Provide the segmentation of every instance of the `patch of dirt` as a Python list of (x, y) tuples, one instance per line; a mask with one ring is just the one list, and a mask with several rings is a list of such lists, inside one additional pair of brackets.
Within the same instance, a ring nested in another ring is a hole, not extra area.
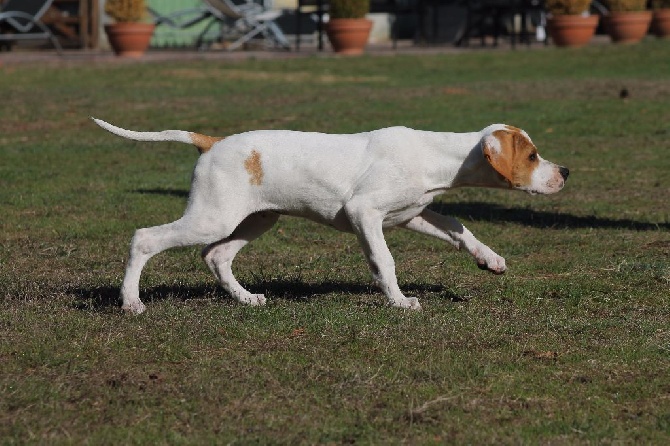
[(277, 72), (250, 70), (235, 69), (219, 70), (215, 72), (203, 70), (187, 68), (177, 68), (165, 72), (165, 75), (180, 79), (197, 80), (212, 78), (231, 80), (262, 81), (272, 81), (277, 82), (300, 83), (308, 82), (325, 84), (342, 83), (383, 83), (388, 81), (388, 76), (348, 76), (328, 74), (315, 74), (308, 72)]

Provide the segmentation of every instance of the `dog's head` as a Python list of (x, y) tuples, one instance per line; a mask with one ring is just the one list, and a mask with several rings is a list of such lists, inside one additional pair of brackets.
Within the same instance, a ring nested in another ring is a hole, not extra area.
[(538, 153), (537, 149), (526, 132), (515, 127), (503, 125), (491, 126), (491, 132), (483, 137), (481, 145), (484, 157), (507, 184), (511, 188), (527, 192), (531, 194), (549, 194), (557, 192), (562, 189), (569, 174), (569, 170), (543, 159)]

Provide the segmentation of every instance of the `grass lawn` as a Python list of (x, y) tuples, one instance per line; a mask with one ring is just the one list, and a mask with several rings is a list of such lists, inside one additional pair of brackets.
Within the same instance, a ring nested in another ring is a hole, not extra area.
[[(670, 432), (670, 44), (650, 40), (636, 46), (596, 46), (575, 50), (476, 51), (453, 55), (117, 64), (24, 65), (0, 67), (0, 442), (4, 444), (44, 443), (141, 444), (401, 444), (572, 444), (576, 443), (669, 444)], [(477, 237), (507, 259), (508, 273), (498, 277), (479, 270), (471, 257), (438, 241), (399, 229), (386, 233), (402, 290), (422, 301), (422, 313), (387, 308), (384, 297), (372, 286), (369, 271), (354, 237), (304, 220), (286, 218), (238, 256), (234, 269), (240, 281), (254, 292), (266, 293), (268, 304), (262, 308), (244, 307), (226, 296), (200, 258), (200, 248), (177, 249), (155, 256), (144, 270), (140, 293), (148, 312), (136, 317), (121, 314), (117, 299), (130, 239), (135, 229), (176, 220), (183, 211), (197, 150), (179, 143), (136, 143), (112, 136), (92, 124), (91, 115), (124, 127), (143, 130), (177, 128), (222, 136), (251, 129), (280, 128), (330, 132), (354, 132), (395, 125), (438, 131), (474, 131), (498, 121), (525, 128), (546, 158), (571, 168), (570, 180), (559, 195), (531, 197), (517, 192), (476, 189), (452, 190), (431, 206), (440, 212), (458, 217)]]

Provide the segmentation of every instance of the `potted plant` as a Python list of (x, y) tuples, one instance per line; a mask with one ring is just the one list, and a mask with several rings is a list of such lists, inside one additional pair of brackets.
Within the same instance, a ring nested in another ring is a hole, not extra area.
[(612, 40), (616, 43), (637, 43), (646, 35), (649, 29), (651, 21), (651, 11), (646, 10), (646, 0), (608, 0), (607, 5), (609, 9), (609, 14), (605, 19), (605, 27)]
[(654, 0), (652, 3), (652, 19), (651, 28), (653, 33), (660, 38), (666, 38), (670, 37), (670, 0)]
[(599, 21), (599, 15), (590, 15), (589, 10), (590, 0), (546, 0), (546, 7), (549, 13), (547, 24), (549, 33), (553, 41), (557, 46), (568, 47), (580, 47), (586, 45), (593, 37)]
[(330, 19), (326, 26), (326, 32), (330, 41), (334, 51), (341, 54), (350, 55), (355, 55), (362, 54), (369, 37), (372, 26), (372, 22), (365, 17), (369, 9), (369, 0), (331, 0), (329, 13)]
[(155, 27), (152, 23), (142, 23), (147, 11), (144, 0), (106, 0), (105, 7), (105, 12), (114, 19), (115, 23), (105, 25), (105, 30), (112, 48), (117, 55), (124, 57), (141, 57), (148, 47)]

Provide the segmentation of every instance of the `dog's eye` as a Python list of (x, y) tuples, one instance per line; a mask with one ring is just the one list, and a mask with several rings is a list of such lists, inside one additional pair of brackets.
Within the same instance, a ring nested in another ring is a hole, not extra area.
[(533, 162), (537, 160), (537, 153), (533, 153), (529, 155), (529, 161)]

